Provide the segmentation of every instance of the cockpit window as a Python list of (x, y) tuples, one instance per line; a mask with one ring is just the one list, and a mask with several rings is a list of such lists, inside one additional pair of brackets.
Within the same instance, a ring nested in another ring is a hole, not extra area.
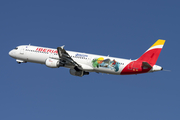
[(18, 48), (15, 48), (16, 51)]

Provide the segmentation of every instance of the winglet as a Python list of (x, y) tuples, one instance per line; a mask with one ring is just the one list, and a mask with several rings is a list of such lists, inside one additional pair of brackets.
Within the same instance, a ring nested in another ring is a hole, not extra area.
[(58, 54), (60, 58), (62, 57), (62, 53), (65, 52), (64, 47), (66, 45), (64, 45), (60, 47), (57, 47)]
[(65, 45), (64, 45), (60, 47), (62, 48), (63, 49)]

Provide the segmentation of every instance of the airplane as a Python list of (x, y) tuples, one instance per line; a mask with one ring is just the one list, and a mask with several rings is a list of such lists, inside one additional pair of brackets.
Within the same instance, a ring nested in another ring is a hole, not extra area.
[(21, 45), (10, 51), (9, 54), (12, 58), (16, 59), (17, 63), (25, 63), (30, 62), (35, 63), (44, 64), (48, 67), (53, 68), (65, 67), (70, 69), (70, 74), (72, 75), (81, 77), (85, 75), (89, 75), (89, 72), (93, 72), (110, 74), (119, 75), (128, 75), (146, 73), (154, 72), (163, 70), (162, 66), (155, 65), (161, 51), (164, 45), (165, 41), (166, 40), (158, 39), (144, 54), (137, 59), (133, 60), (106, 56), (91, 54), (79, 52), (72, 51), (68, 51), (64, 49), (64, 46), (58, 47), (55, 49), (44, 47), (29, 45)]

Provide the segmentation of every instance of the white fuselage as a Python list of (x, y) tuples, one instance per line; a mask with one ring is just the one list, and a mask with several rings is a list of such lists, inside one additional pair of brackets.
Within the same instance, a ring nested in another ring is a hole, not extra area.
[[(122, 59), (113, 57), (97, 55), (84, 53), (71, 51), (67, 51), (73, 60), (82, 66), (84, 66), (84, 70), (88, 72), (99, 72), (103, 73), (120, 75), (121, 72), (125, 66), (131, 62), (131, 60)], [(35, 46), (27, 45), (21, 45), (23, 46), (18, 46), (17, 48), (10, 51), (9, 54), (9, 55), (17, 60), (17, 62), (31, 62), (36, 63), (45, 64), (45, 61), (49, 58), (55, 59), (59, 60), (59, 55), (58, 57), (57, 49), (48, 48), (44, 47)], [(72, 69), (75, 67), (67, 64), (63, 67), (66, 67)], [(107, 63), (102, 63), (102, 60), (100, 59), (107, 60)], [(97, 59), (96, 60), (94, 64), (93, 65), (93, 60)], [(96, 67), (96, 62), (98, 62), (98, 67)], [(118, 64), (117, 68), (116, 66), (115, 68), (115, 64)], [(99, 59), (101, 60), (98, 60)]]
[(162, 45), (158, 45), (160, 44), (164, 44), (164, 40), (159, 40), (149, 49), (139, 58), (135, 60), (131, 60), (112, 57), (107, 56), (97, 55), (79, 52), (70, 51), (66, 51), (63, 46), (59, 47), (56, 49), (49, 48), (45, 47), (34, 46), (28, 45), (22, 45), (17, 47), (9, 52), (9, 55), (13, 58), (15, 58), (18, 63), (23, 63), (30, 62), (44, 64), (48, 67), (55, 68), (63, 67), (70, 68), (70, 74), (73, 75), (82, 77), (84, 75), (88, 75), (90, 71), (91, 72), (104, 73), (117, 75), (121, 75), (138, 74), (152, 72), (157, 71), (161, 71), (162, 67), (155, 65), (155, 63), (157, 59), (162, 48)]

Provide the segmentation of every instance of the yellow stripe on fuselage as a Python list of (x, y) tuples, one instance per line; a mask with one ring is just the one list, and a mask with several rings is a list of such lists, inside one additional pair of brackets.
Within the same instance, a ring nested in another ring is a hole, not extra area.
[(155, 47), (153, 46), (164, 45), (165, 41), (165, 40), (160, 39), (156, 41), (150, 48)]

